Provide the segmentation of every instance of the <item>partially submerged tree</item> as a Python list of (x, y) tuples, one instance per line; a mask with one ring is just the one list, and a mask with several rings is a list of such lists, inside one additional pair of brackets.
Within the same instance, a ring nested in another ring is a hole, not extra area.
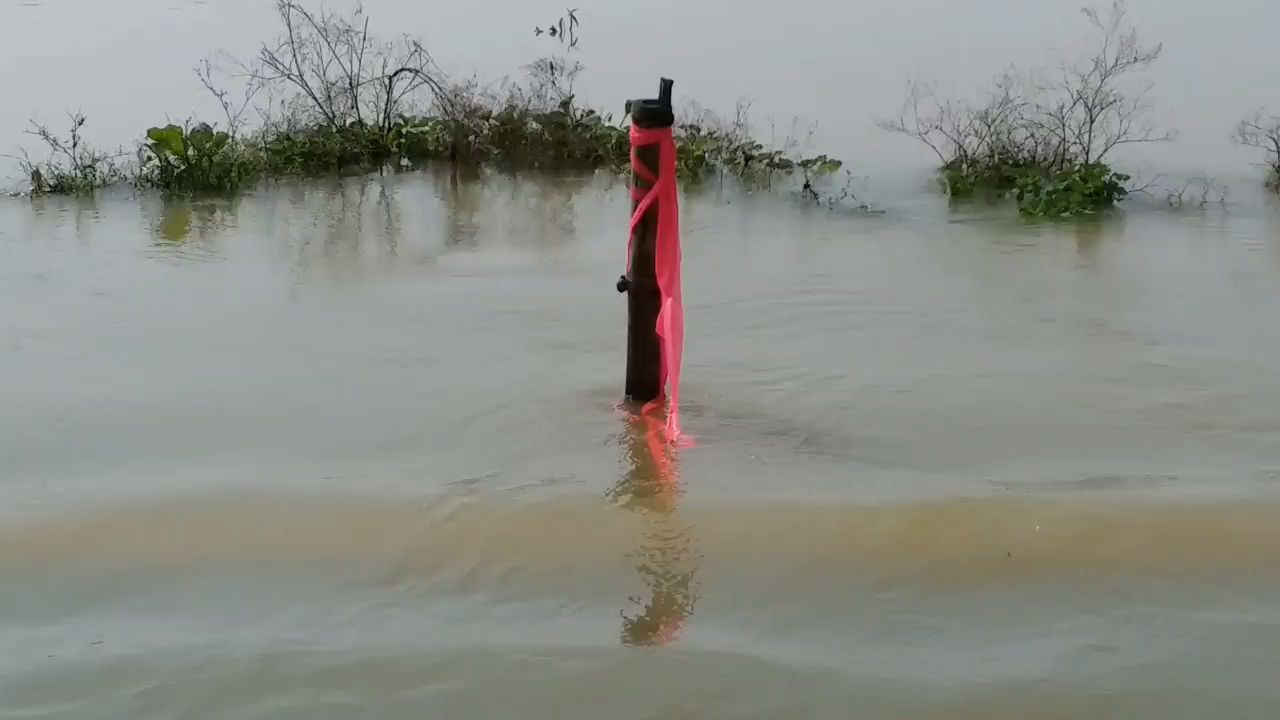
[(1164, 189), (1165, 200), (1170, 207), (1177, 208), (1189, 207), (1203, 208), (1212, 203), (1225, 206), (1228, 202), (1229, 188), (1211, 177), (1197, 176), (1186, 179), (1180, 187), (1168, 187)]
[(1264, 162), (1268, 169), (1266, 184), (1268, 188), (1280, 192), (1280, 116), (1262, 109), (1249, 118), (1241, 121), (1233, 131), (1232, 138), (1235, 142), (1243, 146), (1262, 150), (1264, 154)]
[(1085, 165), (1103, 162), (1114, 148), (1122, 145), (1170, 141), (1175, 135), (1171, 132), (1158, 130), (1148, 119), (1155, 107), (1150, 98), (1153, 83), (1147, 78), (1132, 84), (1127, 81), (1130, 76), (1146, 70), (1158, 60), (1163, 51), (1163, 44), (1143, 45), (1135, 28), (1127, 26), (1124, 0), (1115, 0), (1107, 17), (1100, 16), (1096, 9), (1086, 8), (1083, 12), (1097, 31), (1099, 44), (1093, 57), (1081, 64), (1062, 68), (1063, 78), (1057, 87), (1050, 86), (1045, 97), (1050, 102), (1036, 106), (1034, 117), (1047, 123), (1045, 131), (1060, 144), (1063, 160)]
[(359, 5), (347, 16), (325, 10), (311, 11), (295, 0), (276, 0), (276, 11), (284, 29), (276, 39), (263, 44), (253, 61), (240, 63), (241, 73), (254, 87), (290, 89), (303, 101), (292, 105), (298, 115), (289, 120), (306, 124), (321, 124), (335, 130), (351, 126), (377, 126), (388, 132), (397, 115), (405, 110), (407, 103), (417, 100), (430, 104), (449, 100), (444, 76), (422, 43), (407, 34), (394, 41), (381, 40), (369, 34), (369, 20)]
[[(1136, 30), (1127, 24), (1124, 0), (1115, 0), (1105, 17), (1092, 7), (1082, 10), (1096, 32), (1097, 44), (1088, 60), (1058, 67), (1046, 82), (1010, 70), (996, 77), (992, 89), (977, 101), (940, 98), (932, 88), (913, 84), (900, 118), (880, 123), (881, 128), (920, 140), (938, 156), (948, 193), (958, 197), (986, 189), (1001, 194), (1017, 189), (1024, 211), (1034, 214), (1060, 215), (1091, 211), (1123, 197), (1128, 177), (1112, 172), (1108, 164), (1112, 151), (1123, 145), (1168, 141), (1174, 134), (1157, 129), (1152, 122), (1151, 81), (1137, 78), (1161, 57), (1163, 45), (1143, 45)], [(1063, 199), (1045, 204), (1047, 196)]]
[(933, 86), (912, 84), (902, 114), (898, 119), (878, 123), (882, 129), (912, 137), (924, 143), (938, 158), (948, 193), (958, 196), (968, 195), (981, 188), (1002, 191), (1011, 189), (1016, 175), (1024, 168), (1047, 164), (1050, 158), (1040, 147), (1042, 143), (1032, 134), (1029, 122), (1030, 102), (1019, 78), (1013, 72), (1006, 72), (995, 79), (986, 95), (974, 101), (940, 97)]

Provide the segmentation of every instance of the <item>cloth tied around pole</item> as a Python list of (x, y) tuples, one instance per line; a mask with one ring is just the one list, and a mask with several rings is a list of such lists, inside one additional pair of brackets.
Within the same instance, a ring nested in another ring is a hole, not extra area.
[[(681, 256), (676, 178), (676, 151), (672, 128), (641, 128), (632, 124), (630, 131), (632, 169), (636, 177), (650, 185), (647, 190), (636, 186), (632, 188), (633, 200), (637, 202), (629, 227), (627, 254), (627, 272), (631, 272), (631, 247), (637, 226), (645, 214), (656, 204), (658, 217), (654, 260), (661, 301), (656, 328), (661, 343), (661, 384), (668, 400), (667, 441), (675, 443), (680, 437), (678, 403), (684, 336), (684, 318), (681, 289)], [(637, 158), (636, 148), (648, 145), (658, 145), (658, 166), (656, 174)], [(645, 413), (656, 406), (657, 399), (644, 407)]]

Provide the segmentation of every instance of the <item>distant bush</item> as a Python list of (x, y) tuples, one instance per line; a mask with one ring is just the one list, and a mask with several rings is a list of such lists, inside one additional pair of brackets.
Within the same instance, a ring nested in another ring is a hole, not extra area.
[(799, 140), (793, 136), (783, 141), (781, 146), (767, 146), (752, 134), (748, 117), (749, 105), (740, 102), (733, 122), (726, 122), (708, 112), (701, 111), (679, 123), (675, 130), (678, 150), (677, 174), (683, 182), (695, 186), (713, 177), (731, 176), (749, 187), (767, 187), (778, 177), (790, 177), (798, 174), (808, 179), (837, 172), (844, 163), (825, 155), (806, 156), (799, 151)]
[(1143, 46), (1136, 31), (1126, 24), (1123, 0), (1116, 0), (1107, 17), (1088, 7), (1083, 11), (1098, 34), (1098, 45), (1092, 56), (1077, 64), (1060, 66), (1045, 83), (1010, 72), (999, 76), (985, 98), (975, 103), (938, 98), (929, 88), (913, 86), (900, 119), (880, 123), (883, 128), (921, 140), (939, 157), (942, 182), (951, 197), (1016, 194), (1021, 212), (1030, 215), (1059, 217), (1091, 213), (1114, 204), (1125, 196), (1126, 175), (1113, 171), (1108, 162), (1112, 150), (1122, 145), (1167, 141), (1174, 136), (1148, 125), (1150, 84), (1130, 85), (1129, 78), (1150, 68), (1162, 54), (1162, 45)]
[(495, 91), (483, 92), (472, 83), (452, 86), (445, 106), (453, 110), (439, 118), (455, 140), (453, 150), (455, 161), (492, 164), (509, 169), (531, 168), (546, 169), (620, 169), (629, 163), (629, 139), (627, 130), (609, 114), (580, 106), (573, 85), (583, 68), (580, 64), (561, 57), (546, 57), (525, 66), (526, 77), (520, 82), (505, 82)]

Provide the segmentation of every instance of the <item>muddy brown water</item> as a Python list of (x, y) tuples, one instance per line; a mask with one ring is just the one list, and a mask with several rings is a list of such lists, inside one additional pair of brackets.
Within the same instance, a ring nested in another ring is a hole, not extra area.
[(467, 182), (431, 172), (268, 187), (234, 201), (143, 198), (13, 201), (0, 205), (0, 717), (816, 717), (1264, 717), (1276, 706), (1275, 649), (1280, 638), (1280, 411), (1280, 239), (1275, 211), (1264, 203), (1181, 214), (1137, 203), (1115, 217), (1067, 225), (1024, 223), (1003, 210), (905, 202), (877, 216), (811, 211), (779, 196), (708, 193), (683, 201), (688, 339), (684, 421), (695, 445), (655, 461), (640, 429), (616, 408), (622, 373), (624, 305), (611, 286), (620, 268), (626, 189), (605, 179), (503, 178)]

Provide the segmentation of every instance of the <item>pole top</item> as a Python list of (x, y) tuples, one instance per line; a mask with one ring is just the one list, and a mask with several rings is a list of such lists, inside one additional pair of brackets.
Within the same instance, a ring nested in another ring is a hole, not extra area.
[(674, 81), (665, 77), (660, 79), (660, 89), (658, 98), (648, 99), (639, 99), (628, 101), (627, 108), (631, 115), (632, 122), (635, 126), (646, 129), (657, 129), (671, 127), (674, 123), (674, 113), (672, 103), (672, 92)]

